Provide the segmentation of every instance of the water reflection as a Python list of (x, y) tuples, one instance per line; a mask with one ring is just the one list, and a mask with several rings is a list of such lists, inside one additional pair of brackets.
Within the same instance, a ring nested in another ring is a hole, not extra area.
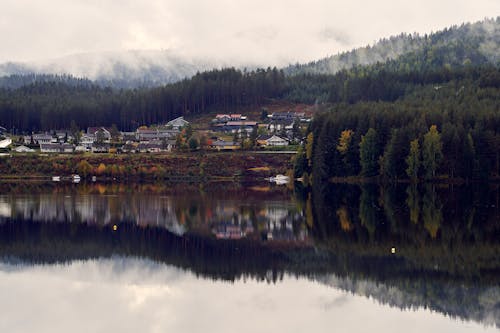
[[(267, 188), (248, 188), (244, 191), (227, 187), (222, 195), (198, 190), (189, 191), (176, 189), (159, 187), (155, 188), (148, 187), (149, 192), (142, 189), (131, 191), (124, 187), (115, 188), (97, 184), (77, 187), (56, 188), (51, 192), (11, 193), (0, 195), (0, 222), (12, 219), (36, 221), (36, 222), (83, 223), (89, 225), (111, 225), (126, 223), (142, 226), (152, 226), (164, 228), (180, 236), (188, 231), (199, 233), (211, 233), (220, 239), (262, 238), (271, 241), (306, 241), (308, 237), (302, 212), (288, 196), (284, 199), (282, 190)], [(268, 190), (265, 196), (268, 200), (262, 200), (258, 197), (263, 189)]]
[[(266, 186), (217, 185), (200, 186), (150, 185), (80, 185), (45, 188), (11, 186), (0, 194), (0, 256), (32, 264), (67, 262), (116, 256), (144, 258), (187, 270), (204, 279), (230, 281), (239, 285), (244, 280), (288, 283), (292, 275), (307, 284), (315, 282), (347, 292), (369, 297), (381, 303), (403, 309), (427, 308), (452, 317), (500, 327), (500, 240), (499, 186), (456, 187), (439, 185), (411, 186), (359, 186), (336, 185), (314, 188), (312, 193), (296, 187), (294, 194), (286, 189)], [(322, 302), (327, 310), (344, 301), (341, 296), (339, 300)], [(154, 272), (145, 269), (145, 278)]]
[[(2, 295), (0, 328), (6, 332), (202, 332), (210, 331), (223, 332), (275, 332), (331, 332), (333, 327), (342, 332), (451, 332), (496, 331), (494, 327), (451, 319), (421, 308), (402, 311), (388, 305), (381, 305), (363, 296), (372, 294), (375, 289), (386, 298), (398, 299), (400, 291), (364, 281), (354, 282), (349, 279), (330, 276), (318, 281), (286, 275), (278, 284), (261, 283), (252, 279), (238, 280), (229, 285), (225, 282), (200, 279), (188, 272), (146, 260), (113, 258), (105, 260), (76, 261), (66, 265), (36, 266), (15, 266), (6, 264), (0, 265), (0, 291)], [(359, 295), (346, 292), (354, 287)]]

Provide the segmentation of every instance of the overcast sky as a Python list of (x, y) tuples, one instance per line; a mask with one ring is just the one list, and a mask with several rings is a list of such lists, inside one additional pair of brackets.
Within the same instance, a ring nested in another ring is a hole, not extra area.
[(157, 49), (170, 50), (185, 57), (206, 57), (218, 59), (271, 64), (283, 64), (313, 60), (345, 50), (371, 43), (380, 38), (404, 32), (429, 32), (466, 21), (475, 21), (500, 14), (500, 0), (378, 0), (196, 0), (0, 0), (0, 62), (11, 61), (26, 61), (60, 57), (74, 53), (110, 51), (137, 49)]

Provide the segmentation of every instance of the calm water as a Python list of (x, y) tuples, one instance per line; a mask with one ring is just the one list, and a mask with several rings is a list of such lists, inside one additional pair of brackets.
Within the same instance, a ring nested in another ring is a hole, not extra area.
[(451, 187), (444, 186), (394, 187), (332, 185), (309, 192), (259, 184), (248, 185), (226, 184), (101, 185), (97, 184), (60, 185), (27, 184), (0, 184), (0, 331), (5, 332), (235, 332), (329, 332), (333, 330), (355, 332), (481, 332), (498, 331), (500, 323), (500, 219), (498, 186)]

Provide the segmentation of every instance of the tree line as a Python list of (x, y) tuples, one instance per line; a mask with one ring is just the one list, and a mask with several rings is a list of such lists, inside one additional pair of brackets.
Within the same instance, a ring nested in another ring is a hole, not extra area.
[(427, 179), (448, 178), (479, 179), (498, 178), (500, 171), (500, 102), (500, 89), (481, 84), (482, 77), (475, 80), (465, 79), (452, 81), (441, 85), (423, 85), (395, 102), (360, 102), (352, 104), (338, 103), (316, 117), (312, 124), (305, 144), (295, 160), (295, 177), (313, 174), (315, 179), (322, 181), (335, 177), (361, 176), (366, 177), (380, 176), (390, 179)]

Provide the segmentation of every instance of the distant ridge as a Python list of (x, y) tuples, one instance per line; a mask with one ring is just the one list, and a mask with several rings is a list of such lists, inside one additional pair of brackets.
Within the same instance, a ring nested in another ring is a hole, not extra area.
[(108, 86), (120, 88), (153, 87), (175, 82), (192, 77), (196, 73), (224, 66), (214, 61), (201, 59), (187, 59), (167, 51), (149, 51), (107, 52), (103, 53), (88, 53), (72, 55), (52, 60), (29, 63), (18, 63), (12, 62), (0, 64), (0, 76), (9, 76), (13, 75), (20, 76), (27, 75), (44, 74), (62, 76), (71, 76), (87, 78), (102, 86)]
[[(397, 36), (382, 39), (372, 46), (359, 48), (305, 64), (292, 65), (285, 68), (285, 72), (290, 75), (297, 74), (334, 74), (342, 70), (358, 66), (363, 66), (392, 61), (396, 61), (404, 56), (406, 62), (414, 58), (413, 64), (422, 59), (429, 60), (429, 57), (435, 57), (435, 66), (448, 65), (455, 66), (469, 63), (479, 65), (487, 63), (497, 65), (500, 61), (500, 16), (495, 19), (486, 19), (480, 22), (463, 24), (459, 26), (453, 26), (429, 35), (409, 34), (403, 33)], [(412, 68), (419, 70), (423, 68)]]

